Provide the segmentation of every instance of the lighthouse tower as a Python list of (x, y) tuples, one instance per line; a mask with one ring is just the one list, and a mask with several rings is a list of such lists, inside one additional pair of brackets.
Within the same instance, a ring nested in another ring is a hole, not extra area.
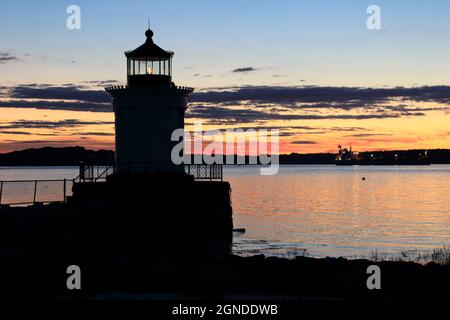
[[(145, 255), (152, 250), (173, 252), (182, 248), (192, 249), (192, 245), (206, 244), (206, 248), (211, 248), (213, 243), (218, 243), (221, 251), (230, 249), (233, 227), (230, 184), (223, 180), (223, 167), (219, 164), (174, 164), (171, 158), (172, 150), (179, 142), (171, 139), (174, 130), (184, 128), (184, 118), (192, 88), (174, 86), (172, 79), (172, 63), (173, 53), (164, 50), (154, 43), (152, 30), (146, 30), (146, 42), (134, 50), (125, 52), (127, 60), (127, 85), (104, 88), (111, 95), (115, 119), (116, 162), (114, 166), (98, 164), (80, 164), (80, 176), (74, 180), (70, 202), (80, 207), (86, 220), (89, 244), (93, 248), (102, 248), (106, 245), (106, 251), (129, 247), (132, 252), (138, 252), (139, 247)], [(102, 210), (98, 210), (100, 203)]]
[(185, 168), (181, 165), (174, 165), (171, 160), (171, 150), (178, 141), (171, 141), (172, 132), (177, 129), (184, 128), (184, 120), (185, 112), (188, 106), (188, 96), (194, 89), (185, 87), (177, 87), (172, 81), (172, 60), (174, 53), (163, 49), (154, 43), (152, 30), (148, 29), (145, 33), (146, 42), (134, 50), (125, 52), (127, 60), (127, 86), (116, 86), (104, 88), (112, 98), (112, 102), (115, 118), (116, 173), (136, 174), (145, 173), (183, 173)]

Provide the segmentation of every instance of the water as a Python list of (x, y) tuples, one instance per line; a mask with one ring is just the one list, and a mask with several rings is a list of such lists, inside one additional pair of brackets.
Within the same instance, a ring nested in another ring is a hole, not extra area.
[(416, 166), (364, 166), (344, 167), (318, 165), (314, 166), (282, 166), (278, 176), (260, 176), (258, 168), (248, 168), (228, 169), (225, 175), (232, 186), (234, 218), (235, 227), (248, 229), (246, 234), (235, 236), (234, 249), (236, 253), (243, 254), (262, 252), (268, 254), (292, 254), (301, 253), (304, 248), (310, 256), (367, 256), (372, 252), (393, 253), (405, 250), (419, 250), (441, 247), (450, 243), (450, 165)]
[[(225, 179), (231, 183), (235, 227), (247, 229), (246, 234), (235, 234), (233, 248), (235, 253), (243, 255), (262, 253), (270, 255), (287, 255), (306, 254), (317, 257), (330, 256), (363, 256), (375, 251), (386, 253), (437, 248), (450, 244), (450, 165), (416, 166), (367, 166), (341, 167), (322, 165), (306, 166), (282, 166), (277, 176), (260, 176), (258, 167), (229, 167), (224, 169)], [(56, 179), (73, 178), (78, 175), (78, 167), (40, 167), (14, 168), (2, 167), (0, 171), (0, 180)], [(50, 198), (56, 195), (52, 188), (39, 188), (38, 197)]]
[[(79, 175), (79, 167), (0, 167), (0, 181), (4, 181), (1, 185), (1, 191), (0, 204), (29, 204), (35, 202), (64, 201), (64, 197), (72, 194), (71, 190), (72, 186), (72, 179)], [(64, 184), (67, 185), (65, 189), (66, 193), (64, 195)], [(43, 180), (53, 180), (51, 181), (41, 181)], [(63, 179), (69, 180), (64, 182)], [(37, 184), (34, 180), (38, 180)]]

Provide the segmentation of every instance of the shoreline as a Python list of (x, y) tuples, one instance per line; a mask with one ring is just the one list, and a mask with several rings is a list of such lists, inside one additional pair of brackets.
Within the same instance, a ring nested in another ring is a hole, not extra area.
[[(77, 166), (82, 162), (108, 165), (114, 162), (114, 151), (108, 150), (90, 150), (78, 146), (74, 147), (45, 147), (34, 149), (26, 149), (0, 154), (0, 166), (73, 166)], [(417, 157), (419, 153), (427, 152), (430, 164), (450, 164), (450, 149), (411, 149), (408, 150), (365, 151), (358, 153), (362, 160), (365, 159), (366, 163), (362, 162), (365, 165), (388, 165), (385, 163), (397, 163), (397, 165), (405, 165), (409, 162), (417, 163)], [(289, 154), (278, 154), (280, 164), (295, 164), (299, 165), (304, 164), (312, 165), (327, 164), (335, 164), (336, 153), (309, 153), (301, 154), (296, 152)], [(249, 163), (249, 157), (234, 155), (234, 163), (238, 163), (238, 159), (245, 163)], [(368, 159), (373, 158), (378, 160), (369, 164)], [(218, 154), (215, 156), (223, 159), (223, 155)]]

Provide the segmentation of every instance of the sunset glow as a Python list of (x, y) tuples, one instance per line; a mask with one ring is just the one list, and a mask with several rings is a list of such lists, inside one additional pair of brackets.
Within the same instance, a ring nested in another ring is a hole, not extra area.
[[(81, 30), (68, 30), (64, 24), (66, 3), (49, 6), (39, 16), (38, 25), (33, 12), (40, 12), (38, 3), (26, 2), (30, 10), (23, 12), (23, 5), (1, 3), (0, 92), (0, 153), (32, 147), (78, 145), (93, 149), (114, 149), (114, 120), (108, 96), (103, 89), (107, 85), (126, 84), (126, 62), (123, 52), (141, 44), (149, 11), (159, 40), (164, 47), (175, 51), (173, 75), (176, 84), (195, 87), (187, 115), (187, 129), (192, 131), (192, 121), (202, 121), (205, 130), (247, 128), (275, 128), (280, 130), (280, 153), (335, 152), (339, 144), (350, 146), (359, 151), (370, 150), (450, 148), (450, 63), (448, 57), (450, 45), (442, 41), (442, 30), (450, 27), (450, 21), (443, 11), (430, 13), (419, 5), (407, 6), (405, 1), (395, 2), (379, 1), (388, 14), (384, 21), (385, 30), (372, 32), (367, 29), (359, 7), (322, 1), (308, 2), (289, 1), (279, 7), (274, 0), (259, 8), (241, 1), (225, 5), (218, 3), (175, 3), (138, 1), (139, 12), (125, 3), (115, 4), (105, 14), (103, 5), (85, 1), (78, 1), (85, 14)], [(134, 19), (132, 23), (100, 23), (102, 15), (108, 14), (108, 21), (114, 21), (132, 12)], [(168, 19), (174, 5), (185, 17), (178, 26)], [(253, 13), (252, 26), (248, 27), (245, 12), (250, 5)], [(424, 17), (410, 24), (409, 16), (421, 11)], [(232, 15), (234, 24), (224, 23)], [(188, 36), (180, 38), (180, 29)], [(324, 13), (323, 6), (333, 15)], [(288, 42), (285, 30), (290, 30)], [(149, 66), (145, 72), (153, 73)]]

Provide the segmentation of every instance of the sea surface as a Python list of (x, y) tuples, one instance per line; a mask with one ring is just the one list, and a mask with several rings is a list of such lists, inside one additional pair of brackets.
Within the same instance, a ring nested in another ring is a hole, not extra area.
[[(399, 253), (403, 251), (433, 249), (450, 245), (450, 165), (414, 166), (361, 166), (345, 167), (329, 165), (287, 165), (282, 167), (276, 176), (261, 176), (259, 167), (228, 167), (224, 169), (225, 179), (231, 183), (235, 228), (246, 228), (246, 233), (234, 233), (233, 249), (236, 254), (245, 255), (261, 253), (271, 255), (292, 256), (302, 254), (315, 257), (334, 256), (354, 257), (371, 255), (375, 252), (388, 253)], [(71, 184), (70, 180), (78, 175), (78, 167), (0, 167), (0, 180), (67, 179), (66, 192), (70, 194)], [(25, 202), (34, 198), (34, 182), (21, 183), (3, 183), (2, 202)], [(58, 200), (63, 198), (63, 181), (37, 183), (36, 201)]]

